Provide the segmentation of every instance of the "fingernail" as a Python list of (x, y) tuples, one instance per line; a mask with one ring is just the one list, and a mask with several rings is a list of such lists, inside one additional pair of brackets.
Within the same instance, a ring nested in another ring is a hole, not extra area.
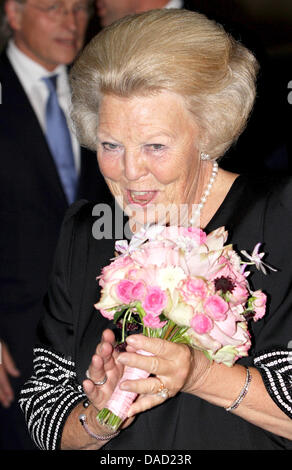
[(128, 344), (133, 345), (137, 343), (137, 341), (135, 337), (131, 336), (128, 336), (126, 340)]

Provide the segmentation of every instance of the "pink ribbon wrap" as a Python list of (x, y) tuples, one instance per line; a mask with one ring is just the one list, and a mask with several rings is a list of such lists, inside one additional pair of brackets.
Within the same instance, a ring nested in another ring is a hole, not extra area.
[[(124, 373), (122, 377), (119, 381), (111, 397), (108, 401), (104, 408), (108, 409), (117, 416), (123, 420), (127, 418), (128, 411), (131, 405), (137, 396), (137, 393), (122, 390), (119, 388), (120, 384), (126, 380), (134, 380), (146, 378), (151, 374), (141, 369), (125, 366)], [(137, 354), (152, 356), (153, 354), (142, 350), (138, 350)]]

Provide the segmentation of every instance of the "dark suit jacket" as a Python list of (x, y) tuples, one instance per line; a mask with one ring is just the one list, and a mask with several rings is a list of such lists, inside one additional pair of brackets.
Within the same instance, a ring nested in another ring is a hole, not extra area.
[[(35, 326), (40, 316), (42, 298), (47, 289), (48, 278), (61, 224), (68, 205), (54, 161), (39, 123), (26, 95), (5, 53), (0, 56), (0, 80), (2, 87), (2, 104), (0, 104), (0, 274), (0, 337), (9, 344), (12, 353), (24, 376), (29, 375), (31, 355)], [(98, 169), (95, 153), (81, 149), (81, 169), (78, 194), (78, 198), (84, 198), (94, 201), (106, 202), (112, 198)]]

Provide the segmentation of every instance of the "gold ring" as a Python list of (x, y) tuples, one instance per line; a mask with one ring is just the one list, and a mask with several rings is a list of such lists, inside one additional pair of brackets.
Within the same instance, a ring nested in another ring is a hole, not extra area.
[(158, 388), (157, 395), (165, 399), (168, 399), (169, 397), (169, 392), (168, 387), (167, 389), (161, 379), (157, 376), (156, 376), (160, 383), (159, 390)]

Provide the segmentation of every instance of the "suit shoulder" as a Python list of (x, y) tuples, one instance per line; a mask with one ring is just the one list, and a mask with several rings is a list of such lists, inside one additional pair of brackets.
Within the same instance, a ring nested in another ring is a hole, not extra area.
[(81, 199), (72, 204), (67, 210), (64, 217), (64, 221), (63, 223), (65, 224), (77, 218), (83, 218), (88, 216), (92, 211), (93, 205), (95, 204), (85, 199)]

